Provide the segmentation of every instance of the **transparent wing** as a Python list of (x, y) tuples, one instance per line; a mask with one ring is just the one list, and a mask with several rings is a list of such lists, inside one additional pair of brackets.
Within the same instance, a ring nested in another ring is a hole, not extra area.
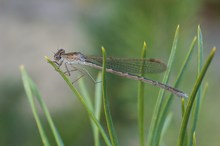
[[(108, 69), (112, 69), (116, 71), (124, 72), (128, 73), (139, 74), (142, 66), (143, 64), (143, 70), (144, 74), (149, 73), (160, 73), (166, 70), (166, 64), (159, 60), (155, 59), (144, 59), (126, 58), (118, 58), (108, 57), (106, 61), (106, 66)], [(88, 56), (86, 56), (86, 61), (93, 63), (97, 65), (102, 66), (102, 57)]]

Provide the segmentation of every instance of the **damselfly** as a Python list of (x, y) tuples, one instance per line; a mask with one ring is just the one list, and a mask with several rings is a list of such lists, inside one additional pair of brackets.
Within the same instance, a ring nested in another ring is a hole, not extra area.
[[(107, 72), (120, 76), (132, 79), (137, 80), (148, 83), (155, 86), (162, 88), (180, 97), (184, 97), (186, 98), (188, 97), (186, 93), (168, 85), (137, 75), (140, 73), (142, 67), (143, 74), (144, 73), (160, 73), (166, 70), (166, 65), (162, 62), (160, 60), (154, 59), (144, 59), (124, 58), (120, 58), (108, 57), (106, 60), (106, 72)], [(76, 64), (88, 66), (98, 69), (102, 69), (102, 61), (103, 61), (102, 57), (90, 56), (83, 55), (82, 53), (78, 52), (73, 52), (65, 53), (65, 49), (60, 49), (54, 54), (54, 58), (55, 62), (59, 67), (64, 63), (68, 74), (70, 74), (70, 72), (67, 65), (72, 65)]]

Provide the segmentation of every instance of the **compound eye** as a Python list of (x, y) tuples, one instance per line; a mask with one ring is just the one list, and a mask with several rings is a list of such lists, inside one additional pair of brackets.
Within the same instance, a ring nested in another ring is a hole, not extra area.
[(61, 59), (61, 56), (57, 55), (55, 55), (54, 58), (57, 62), (58, 61)]
[(59, 49), (57, 53), (54, 54), (54, 60), (58, 61), (62, 59), (62, 54), (66, 53), (65, 52), (65, 50), (63, 49)]

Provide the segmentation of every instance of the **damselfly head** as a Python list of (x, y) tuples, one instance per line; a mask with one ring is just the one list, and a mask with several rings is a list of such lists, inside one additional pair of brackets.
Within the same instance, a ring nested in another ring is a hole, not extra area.
[(54, 54), (54, 60), (57, 61), (58, 61), (62, 58), (61, 55), (65, 53), (65, 50), (64, 49), (60, 49), (57, 51), (58, 52)]

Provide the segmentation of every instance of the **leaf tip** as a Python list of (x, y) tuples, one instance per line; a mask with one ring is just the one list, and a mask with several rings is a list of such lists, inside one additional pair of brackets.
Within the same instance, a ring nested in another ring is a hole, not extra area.
[(212, 52), (215, 53), (216, 52), (216, 48), (215, 45), (212, 49)]
[(143, 48), (147, 49), (145, 48), (147, 48), (147, 44), (145, 40), (143, 46)]
[(178, 36), (179, 32), (180, 25), (178, 24), (176, 29), (175, 36)]
[(44, 57), (48, 63), (52, 62), (49, 57), (45, 56)]
[(178, 30), (180, 26), (180, 25), (179, 23), (177, 26)]
[(19, 66), (20, 70), (24, 70), (24, 65), (22, 64)]
[(185, 98), (181, 98), (182, 104), (184, 104), (185, 100)]
[(48, 60), (50, 59), (46, 56), (43, 57), (47, 60)]
[(194, 42), (197, 40), (197, 36), (196, 35), (193, 39), (193, 43)]
[(103, 46), (101, 47), (103, 54), (105, 52), (105, 48)]

